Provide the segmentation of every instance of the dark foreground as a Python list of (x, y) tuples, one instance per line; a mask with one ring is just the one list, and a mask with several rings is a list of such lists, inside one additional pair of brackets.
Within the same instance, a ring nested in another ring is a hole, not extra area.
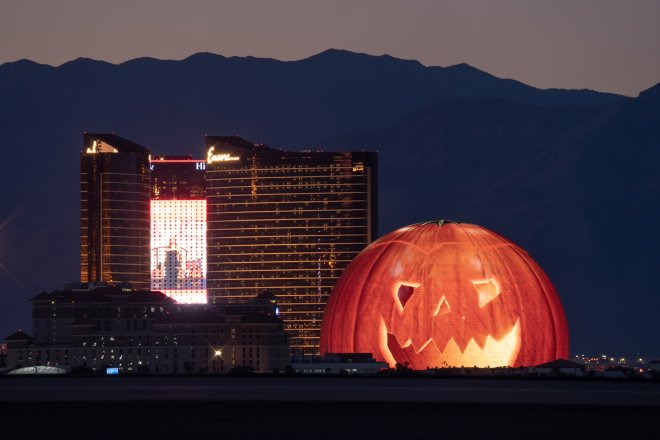
[(458, 438), (655, 438), (660, 438), (660, 383), (521, 380), (359, 378), (226, 378), (16, 378), (0, 380), (0, 438), (74, 438), (119, 439), (204, 438), (249, 439), (256, 438), (359, 439)]
[(3, 438), (12, 439), (26, 438), (62, 439), (83, 438), (106, 439), (220, 438), (229, 439), (371, 439), (450, 438), (506, 438), (510, 439), (567, 438), (659, 438), (659, 411), (655, 408), (607, 407), (603, 406), (456, 404), (325, 402), (285, 402), (132, 402), (97, 402), (0, 404)]

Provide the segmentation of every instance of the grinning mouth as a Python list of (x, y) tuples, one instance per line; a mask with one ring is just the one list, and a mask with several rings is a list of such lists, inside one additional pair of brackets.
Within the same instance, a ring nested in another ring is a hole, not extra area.
[(498, 340), (488, 334), (482, 348), (474, 339), (470, 339), (462, 349), (452, 336), (443, 348), (439, 348), (432, 338), (416, 351), (410, 340), (401, 345), (393, 334), (387, 332), (387, 349), (391, 352), (384, 355), (386, 359), (391, 365), (393, 360), (400, 363), (408, 362), (413, 369), (422, 369), (440, 367), (470, 367), (474, 366), (482, 368), (489, 367), (512, 366), (516, 359), (520, 346), (520, 319), (517, 319), (510, 331)]

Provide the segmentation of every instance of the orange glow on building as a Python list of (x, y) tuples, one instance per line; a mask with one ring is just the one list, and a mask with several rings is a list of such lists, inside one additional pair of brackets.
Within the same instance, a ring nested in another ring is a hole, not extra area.
[(568, 356), (568, 332), (564, 312), (554, 288), (544, 272), (526, 252), (507, 239), (480, 226), (441, 221), (414, 225), (399, 229), (374, 242), (354, 259), (339, 279), (327, 304), (321, 332), (321, 352), (372, 352), (375, 358), (391, 364), (407, 364), (414, 369), (453, 367), (487, 367), (536, 365)]
[(137, 289), (147, 289), (149, 285), (149, 213), (150, 187), (149, 150), (133, 142), (113, 134), (103, 133), (83, 133), (83, 148), (80, 155), (81, 238), (80, 257), (80, 280), (84, 283), (126, 283)]
[(206, 200), (151, 200), (151, 288), (162, 292), (180, 303), (206, 303)]
[(308, 355), (318, 355), (321, 325), (324, 307), (335, 283), (350, 261), (370, 243), (376, 230), (377, 170), (377, 154), (370, 152), (298, 152), (275, 149), (234, 136), (207, 136), (206, 191), (208, 203), (208, 301), (218, 305), (244, 303), (266, 291), (275, 296), (293, 352)]

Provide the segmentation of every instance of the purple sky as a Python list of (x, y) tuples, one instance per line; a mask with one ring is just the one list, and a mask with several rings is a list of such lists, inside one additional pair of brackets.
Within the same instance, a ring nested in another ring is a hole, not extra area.
[(465, 62), (498, 76), (514, 78), (539, 87), (589, 88), (634, 95), (660, 81), (660, 0), (459, 0), (453, 1), (435, 0), (346, 0), (324, 1), (307, 0), (237, 1), (203, 0), (174, 1), (16, 0), (0, 0), (0, 63), (26, 58), (55, 66), (80, 56), (116, 62), (143, 56), (178, 60), (196, 52), (206, 51), (227, 55), (270, 57), (285, 60), (300, 59), (331, 47), (419, 60), (426, 65), (445, 66)]

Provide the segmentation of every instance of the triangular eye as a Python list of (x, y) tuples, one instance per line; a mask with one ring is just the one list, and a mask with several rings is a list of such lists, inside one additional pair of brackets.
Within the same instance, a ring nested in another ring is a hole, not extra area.
[(474, 286), (478, 293), (479, 307), (483, 307), (497, 297), (501, 292), (500, 288), (498, 284), (494, 279), (490, 278), (491, 279), (479, 280), (471, 280)]
[(415, 287), (409, 285), (401, 284), (398, 290), (397, 295), (402, 307), (405, 307), (405, 305), (408, 301), (414, 292)]

